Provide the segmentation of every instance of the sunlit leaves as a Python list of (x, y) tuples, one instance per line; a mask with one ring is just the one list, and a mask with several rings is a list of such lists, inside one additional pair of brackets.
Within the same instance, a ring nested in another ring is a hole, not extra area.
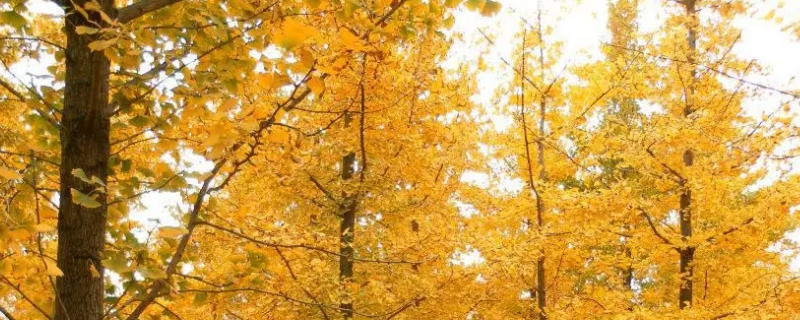
[(57, 266), (56, 262), (48, 258), (45, 258), (44, 261), (46, 265), (46, 269), (45, 273), (50, 276), (57, 277), (63, 276), (64, 275), (62, 270)]
[(500, 3), (496, 1), (488, 0), (487, 0), (480, 12), (484, 16), (492, 16), (496, 14), (500, 11), (502, 7)]
[(324, 80), (319, 77), (312, 77), (312, 78), (308, 80), (307, 86), (317, 95), (320, 95), (325, 89), (325, 84)]
[(291, 18), (286, 20), (282, 23), (280, 32), (275, 37), (275, 43), (279, 46), (287, 50), (291, 50), (298, 45), (303, 43), (318, 33), (314, 27), (304, 24), (298, 19)]
[(159, 236), (167, 238), (173, 238), (181, 236), (187, 233), (189, 231), (182, 227), (172, 227), (166, 226), (164, 227), (160, 227), (159, 230)]
[(97, 40), (90, 43), (89, 44), (89, 48), (94, 51), (101, 51), (106, 49), (117, 43), (118, 39), (119, 38), (109, 38), (111, 39), (101, 40)]
[(90, 34), (95, 34), (99, 32), (99, 29), (86, 26), (77, 26), (75, 29), (77, 34), (82, 35), (87, 34), (92, 35)]
[(24, 16), (19, 13), (15, 11), (0, 11), (0, 23), (7, 24), (16, 29), (21, 29), (27, 25), (27, 20)]
[(10, 180), (13, 179), (18, 179), (22, 178), (22, 174), (21, 176), (17, 171), (9, 169), (9, 168), (0, 167), (0, 177)]

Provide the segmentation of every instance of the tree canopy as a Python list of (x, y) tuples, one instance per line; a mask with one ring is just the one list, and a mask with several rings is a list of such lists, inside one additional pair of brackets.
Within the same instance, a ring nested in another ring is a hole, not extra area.
[(408, 0), (9, 0), (0, 5), (0, 319), (35, 319), (793, 319), (800, 315), (800, 273), (792, 265), (799, 245), (789, 234), (799, 229), (800, 82), (772, 83), (767, 63), (739, 54), (746, 18), (779, 30), (787, 47), (800, 44), (800, 16), (787, 12), (782, 2), (746, 0), (604, 0), (604, 39), (595, 39), (597, 52), (575, 61), (563, 29), (580, 1)]

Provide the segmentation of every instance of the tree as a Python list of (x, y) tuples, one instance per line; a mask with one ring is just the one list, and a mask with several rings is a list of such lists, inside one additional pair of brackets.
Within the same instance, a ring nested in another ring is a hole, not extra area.
[[(608, 41), (585, 61), (566, 60), (559, 33), (574, 2), (540, 1), (533, 15), (511, 9), (502, 14), (520, 21), (511, 52), (454, 65), (454, 45), (464, 36), (451, 28), (461, 7), (490, 17), (502, 9), (492, 0), (224, 1), (143, 0), (124, 3), (94, 0), (39, 2), (12, 0), (0, 5), (0, 305), (0, 319), (274, 318), (283, 319), (550, 319), (599, 317), (653, 319), (791, 318), (798, 310), (800, 281), (789, 265), (798, 245), (785, 236), (799, 227), (797, 156), (797, 92), (756, 81), (770, 71), (738, 54), (740, 17), (757, 16), (795, 34), (795, 22), (783, 23), (769, 5), (746, 0), (616, 1), (608, 2)], [(487, 72), (502, 79), (489, 106), (477, 105), (486, 84), (479, 81)], [(468, 50), (501, 52), (504, 45), (485, 30), (477, 30), (483, 41)], [(664, 12), (661, 29), (639, 29), (640, 12)], [(145, 206), (175, 202), (147, 220)]]
[[(418, 26), (416, 19), (435, 29), (446, 11), (459, 3), (431, 3), (429, 7), (407, 1), (381, 1), (362, 6), (351, 3), (294, 2), (290, 3), (141, 1), (117, 8), (112, 1), (74, 1), (56, 3), (63, 8), (65, 37), (57, 32), (58, 25), (46, 15), (26, 11), (25, 2), (10, 3), (3, 16), (11, 36), (3, 40), (20, 44), (8, 57), (34, 53), (56, 57), (66, 68), (48, 68), (55, 86), (30, 85), (14, 80), (2, 82), (7, 95), (30, 106), (19, 111), (37, 131), (48, 134), (38, 139), (39, 150), (29, 153), (12, 147), (6, 154), (18, 162), (5, 175), (12, 180), (21, 179), (31, 187), (38, 218), (40, 203), (58, 195), (58, 234), (56, 259), (41, 250), (37, 253), (50, 276), (55, 276), (55, 319), (98, 319), (108, 314), (119, 314), (124, 295), (131, 294), (139, 302), (127, 317), (138, 318), (160, 295), (176, 272), (209, 194), (221, 191), (263, 143), (261, 137), (276, 121), (277, 111), (287, 112), (307, 98), (339, 66), (343, 52), (309, 45), (311, 40), (325, 41), (312, 26), (317, 21), (331, 28), (335, 22), (344, 31), (360, 25), (364, 33), (343, 40), (350, 44), (382, 31), (385, 41), (395, 41), (399, 32)], [(148, 244), (139, 242), (131, 229), (137, 229), (127, 216), (129, 206), (143, 194), (155, 191), (181, 191), (192, 202), (183, 227), (160, 230), (166, 236), (181, 235), (169, 252), (162, 251), (160, 261), (147, 259)], [(263, 89), (283, 100), (271, 115), (250, 109), (221, 112), (240, 105), (236, 98), (247, 81), (260, 78)], [(174, 148), (191, 147), (214, 163), (210, 173), (195, 175), (180, 171), (182, 154)], [(214, 121), (239, 114), (242, 122), (236, 136), (220, 138), (221, 122), (210, 130), (203, 123), (205, 119)], [(249, 51), (263, 52), (273, 44), (300, 58), (302, 64), (289, 64), (264, 56), (251, 56)], [(29, 303), (40, 316), (49, 317), (52, 309), (30, 299), (30, 295), (12, 279), (5, 279), (19, 297), (11, 300)], [(114, 284), (104, 285), (107, 265), (123, 278), (123, 296), (111, 296), (112, 304), (104, 309), (107, 289), (114, 293)], [(43, 156), (60, 168), (57, 180), (42, 170), (26, 165)], [(109, 235), (121, 244), (106, 253), (105, 240)], [(30, 224), (26, 228), (38, 233), (48, 227)], [(199, 179), (197, 188), (186, 185), (185, 179)], [(37, 149), (28, 141), (19, 143), (20, 148)], [(303, 66), (306, 76), (296, 79), (299, 65)], [(280, 90), (288, 85), (294, 86), (290, 95)], [(49, 44), (46, 49), (28, 47), (32, 44)], [(30, 210), (18, 222), (26, 222), (31, 218)], [(63, 94), (63, 106), (53, 98)], [(60, 150), (53, 149), (55, 141), (60, 141)], [(30, 181), (15, 171), (31, 175)], [(258, 67), (265, 67), (267, 72), (257, 72)], [(406, 19), (392, 19), (396, 13)], [(172, 159), (158, 159), (166, 153)]]
[[(685, 1), (668, 5), (671, 13), (663, 32), (646, 41), (650, 44), (640, 48), (611, 44), (617, 49), (647, 56), (650, 66), (641, 71), (645, 84), (637, 95), (645, 104), (657, 106), (657, 111), (641, 118), (642, 125), (633, 127), (623, 123), (617, 124), (630, 130), (611, 152), (621, 154), (624, 163), (639, 173), (634, 191), (638, 199), (628, 205), (632, 213), (638, 215), (645, 224), (632, 231), (633, 236), (644, 232), (663, 249), (651, 252), (651, 264), (641, 270), (642, 276), (653, 279), (643, 291), (644, 305), (656, 313), (675, 307), (686, 310), (687, 315), (710, 317), (753, 310), (752, 304), (767, 311), (770, 299), (780, 300), (779, 295), (749, 299), (730, 292), (733, 279), (752, 284), (746, 288), (739, 287), (734, 290), (747, 290), (755, 297), (780, 288), (788, 276), (786, 265), (767, 248), (780, 240), (785, 231), (795, 228), (786, 203), (793, 203), (794, 195), (780, 191), (795, 186), (797, 177), (780, 173), (781, 178), (762, 184), (769, 170), (763, 167), (764, 161), (779, 164), (782, 151), (778, 149), (792, 134), (791, 126), (778, 107), (766, 108), (778, 111), (761, 119), (748, 118), (742, 111), (745, 99), (761, 99), (773, 88), (757, 86), (743, 78), (758, 71), (756, 61), (741, 61), (732, 52), (740, 37), (740, 31), (731, 27), (734, 18), (753, 9), (748, 2)], [(646, 249), (655, 245), (642, 242), (634, 236), (631, 245)], [(724, 309), (718, 311), (719, 302), (726, 301)], [(733, 80), (733, 85), (726, 85), (725, 80)]]

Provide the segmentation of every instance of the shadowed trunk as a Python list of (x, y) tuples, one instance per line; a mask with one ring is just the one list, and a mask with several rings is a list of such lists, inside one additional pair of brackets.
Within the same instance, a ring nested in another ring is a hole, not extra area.
[[(108, 110), (110, 64), (102, 51), (92, 52), (87, 45), (98, 38), (93, 35), (77, 35), (76, 26), (94, 26), (80, 14), (74, 11), (73, 6), (83, 6), (87, 0), (75, 0), (67, 3), (65, 23), (65, 31), (67, 35), (66, 62), (66, 73), (61, 128), (60, 202), (58, 225), (58, 266), (65, 274), (57, 279), (56, 320), (100, 319), (103, 314), (104, 287), (100, 259), (104, 247), (107, 205), (104, 194), (99, 194), (97, 200), (101, 205), (95, 208), (89, 208), (73, 203), (71, 189), (77, 190), (85, 194), (90, 194), (94, 187), (72, 176), (73, 169), (81, 169), (90, 177), (95, 176), (105, 183), (108, 175), (108, 160), (110, 153), (110, 114)], [(113, 0), (100, 0), (100, 4), (105, 12), (113, 12)], [(101, 18), (95, 13), (89, 13), (89, 19), (102, 24)], [(93, 277), (90, 264), (100, 273), (100, 277)]]
[[(695, 248), (690, 246), (686, 243), (692, 235), (692, 212), (691, 208), (692, 202), (691, 191), (685, 181), (681, 181), (681, 186), (683, 191), (680, 197), (680, 230), (683, 243), (679, 250), (680, 256), (680, 261), (681, 285), (679, 295), (679, 304), (681, 309), (691, 307), (693, 300), (693, 278), (694, 269), (692, 264), (694, 259)], [(697, 27), (695, 0), (685, 0), (683, 3), (685, 7), (687, 16), (690, 18), (687, 37), (688, 53), (688, 60), (692, 69), (688, 86), (684, 116), (688, 117), (692, 114), (693, 108), (691, 104), (695, 91), (694, 83), (696, 75), (696, 68), (694, 65), (694, 55), (696, 51), (697, 39), (696, 29)], [(684, 152), (683, 157), (683, 163), (685, 167), (689, 167), (693, 165), (694, 155), (693, 151), (687, 148)]]
[[(344, 203), (341, 209), (340, 236), (340, 249), (339, 272), (340, 282), (345, 290), (345, 294), (340, 303), (340, 308), (344, 319), (352, 319), (353, 315), (353, 304), (350, 295), (349, 287), (353, 280), (354, 263), (352, 259), (354, 255), (354, 250), (352, 246), (354, 239), (354, 231), (356, 216), (356, 196), (344, 194)], [(350, 152), (342, 158), (342, 173), (341, 178), (345, 181), (349, 180), (353, 177), (355, 168), (354, 168), (356, 156), (354, 152)], [(345, 115), (345, 127), (349, 126), (352, 118), (348, 111)]]

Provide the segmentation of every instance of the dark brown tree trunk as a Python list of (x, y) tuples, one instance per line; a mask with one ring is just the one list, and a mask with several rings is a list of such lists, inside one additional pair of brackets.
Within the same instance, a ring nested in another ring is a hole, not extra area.
[[(73, 169), (81, 169), (90, 177), (95, 176), (105, 183), (108, 175), (108, 160), (110, 153), (110, 114), (108, 110), (110, 64), (102, 51), (92, 52), (87, 45), (98, 38), (91, 35), (77, 35), (76, 26), (93, 26), (79, 13), (73, 10), (73, 5), (83, 6), (88, 0), (67, 1), (65, 28), (67, 36), (66, 61), (66, 73), (61, 127), (60, 203), (58, 225), (58, 266), (65, 274), (57, 279), (56, 320), (102, 319), (103, 311), (104, 287), (100, 260), (104, 247), (107, 205), (104, 194), (99, 194), (97, 200), (101, 205), (96, 208), (89, 208), (74, 203), (71, 194), (72, 188), (88, 195), (96, 188), (72, 176)], [(100, 4), (105, 12), (113, 12), (113, 0), (100, 0)], [(89, 18), (98, 23), (102, 23), (97, 14), (90, 12)], [(92, 276), (91, 265), (100, 273), (100, 277)]]
[[(354, 231), (356, 216), (356, 196), (344, 194), (344, 203), (341, 209), (340, 234), (340, 251), (339, 272), (340, 282), (345, 289), (348, 289), (353, 280), (354, 268), (354, 263), (352, 259), (354, 255), (354, 250), (352, 245), (354, 240)], [(354, 152), (350, 152), (342, 158), (342, 173), (341, 178), (345, 181), (349, 180), (353, 177), (355, 169), (354, 167), (356, 156)], [(345, 296), (340, 303), (340, 308), (344, 319), (353, 319), (353, 304), (350, 296), (350, 290), (345, 290)], [(345, 113), (345, 126), (349, 125), (352, 119), (351, 114)]]
[[(691, 307), (693, 300), (693, 263), (695, 252), (695, 248), (687, 244), (692, 235), (692, 212), (691, 208), (692, 202), (691, 191), (685, 181), (681, 181), (682, 191), (680, 198), (680, 203), (679, 220), (681, 236), (683, 244), (679, 250), (680, 260), (681, 285), (679, 295), (679, 305), (681, 309), (687, 308)], [(693, 108), (691, 104), (695, 92), (694, 83), (696, 75), (696, 71), (693, 63), (696, 50), (697, 41), (696, 26), (697, 21), (696, 17), (695, 0), (686, 0), (682, 3), (685, 5), (686, 13), (690, 20), (688, 28), (687, 43), (689, 48), (688, 53), (688, 61), (690, 61), (691, 75), (688, 86), (684, 116), (688, 117), (692, 114)], [(689, 167), (693, 165), (694, 155), (693, 151), (688, 147), (684, 152), (683, 157), (683, 163), (685, 167)]]
[[(545, 311), (546, 305), (546, 283), (545, 260), (546, 258), (544, 249), (541, 249), (541, 255), (537, 261), (537, 299), (539, 311), (539, 319), (542, 320), (548, 319)], [(538, 155), (538, 164), (540, 168), (539, 177), (540, 181), (546, 181), (546, 176), (544, 154), (544, 145), (542, 139), (545, 135), (545, 125), (546, 97), (542, 97), (540, 103), (539, 139), (537, 139)], [(537, 225), (539, 230), (543, 230), (544, 222), (545, 205), (541, 195), (541, 190), (537, 194)], [(542, 60), (542, 67), (544, 65)], [(539, 58), (543, 59), (543, 56)]]

